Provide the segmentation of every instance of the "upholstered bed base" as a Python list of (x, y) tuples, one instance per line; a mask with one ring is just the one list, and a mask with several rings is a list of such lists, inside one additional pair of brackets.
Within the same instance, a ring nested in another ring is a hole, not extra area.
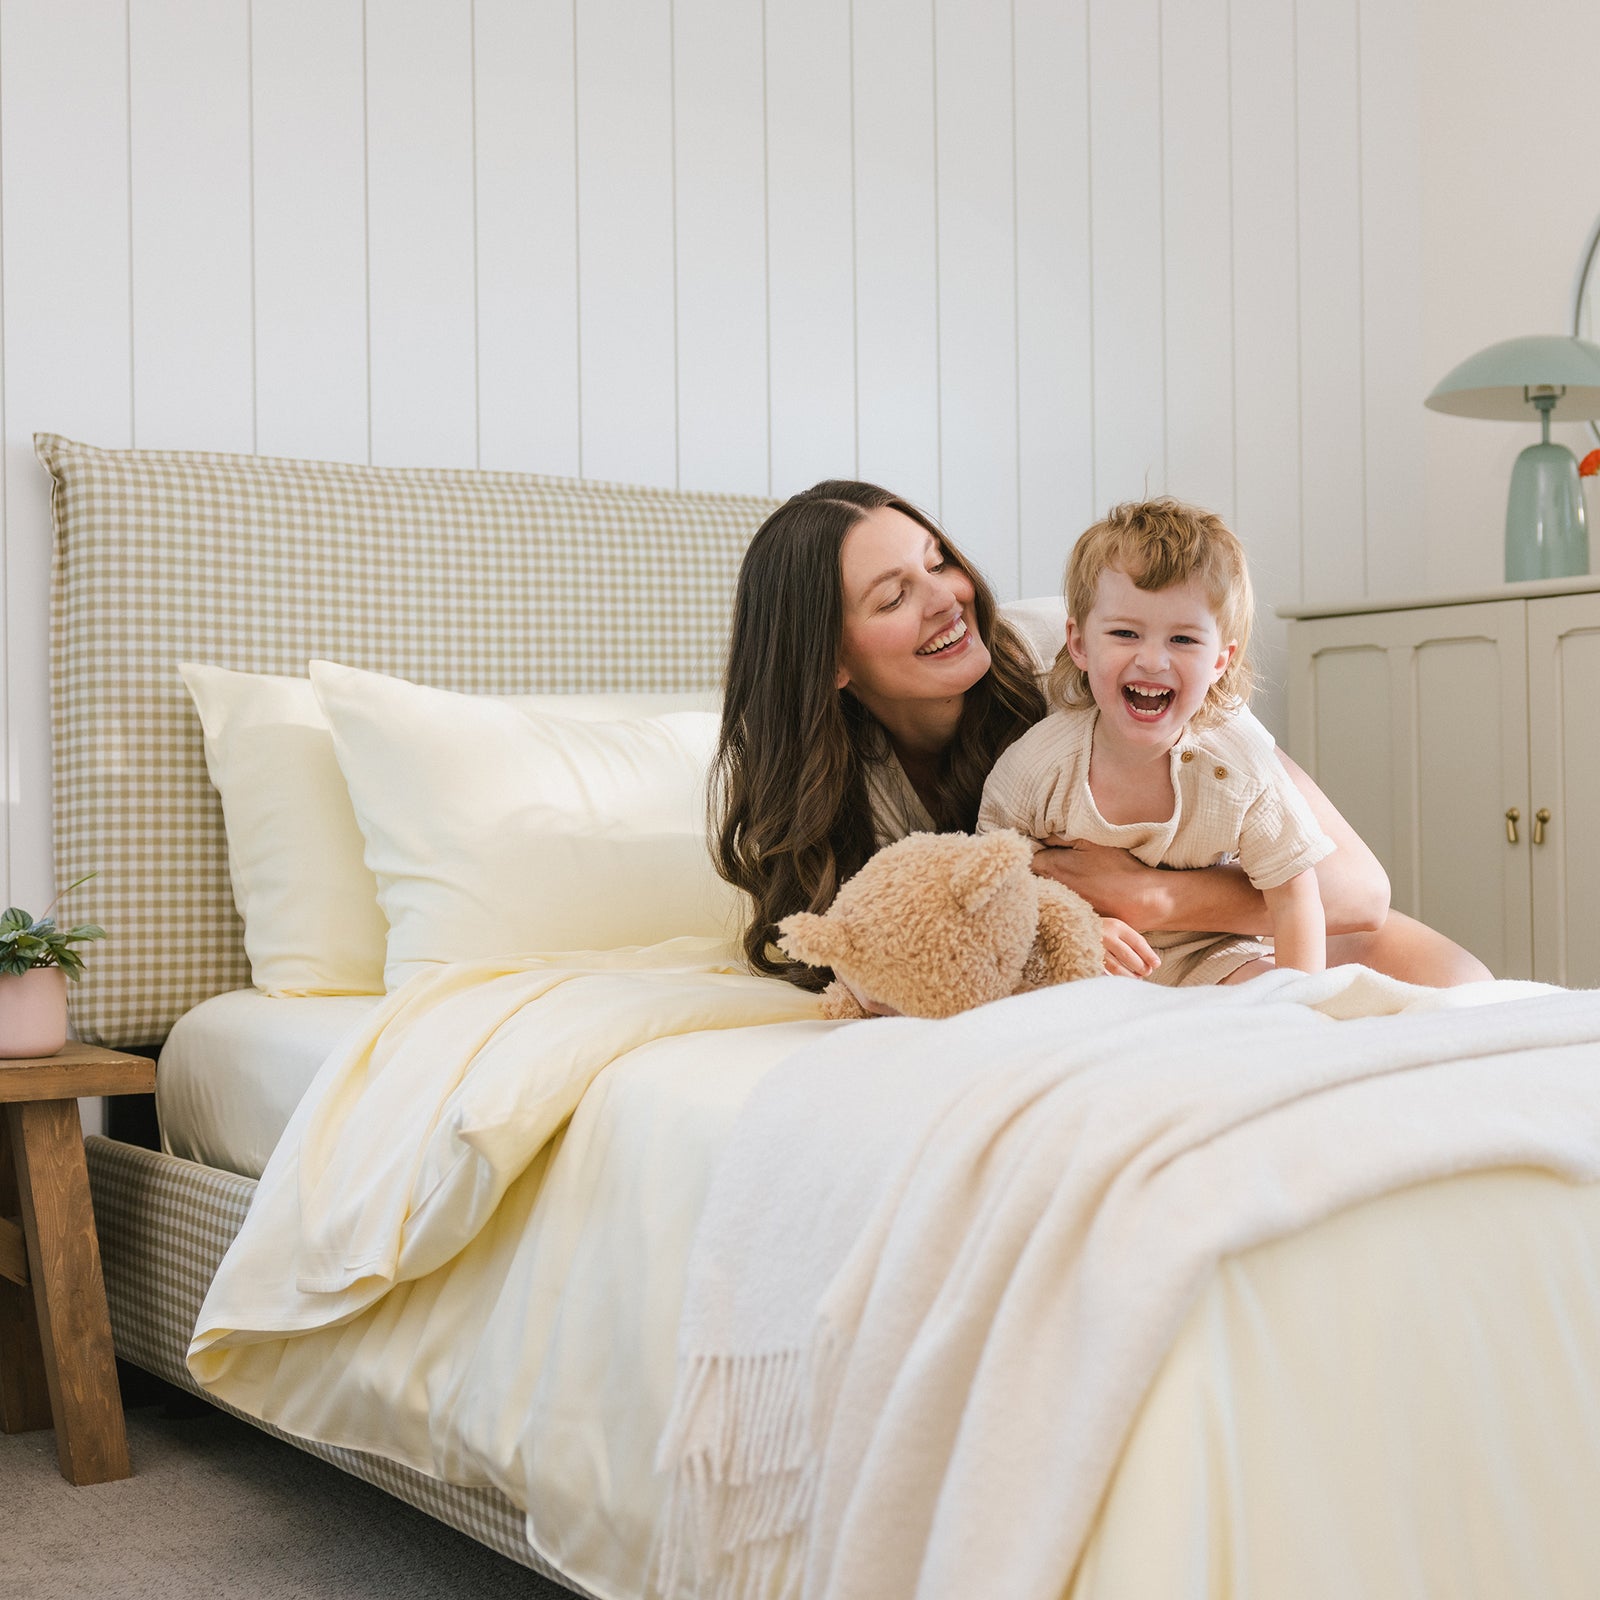
[(117, 1356), (392, 1494), (578, 1595), (590, 1594), (541, 1559), (527, 1542), (522, 1511), (495, 1490), (453, 1486), (381, 1457), (304, 1440), (216, 1400), (194, 1381), (184, 1361), (190, 1336), (212, 1276), (245, 1217), (257, 1184), (254, 1180), (111, 1139), (93, 1136), (86, 1140), (88, 1170)]

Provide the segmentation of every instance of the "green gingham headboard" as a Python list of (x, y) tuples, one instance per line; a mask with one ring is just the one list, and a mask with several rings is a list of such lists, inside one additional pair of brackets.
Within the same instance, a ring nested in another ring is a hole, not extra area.
[(82, 1040), (124, 1047), (158, 1042), (189, 1006), (251, 981), (229, 879), (221, 809), (208, 779), (200, 730), (176, 666), (188, 659), (246, 671), (304, 674), (308, 659), (322, 657), (459, 691), (482, 693), (704, 689), (717, 685), (737, 564), (749, 539), (775, 502), (756, 497), (683, 492), (503, 472), (378, 468), (203, 452), (103, 450), (41, 433), (35, 449), (52, 476), (55, 535), (51, 669), (56, 879), (99, 873), (73, 896), (72, 915), (108, 928), (73, 996), (73, 1023)]

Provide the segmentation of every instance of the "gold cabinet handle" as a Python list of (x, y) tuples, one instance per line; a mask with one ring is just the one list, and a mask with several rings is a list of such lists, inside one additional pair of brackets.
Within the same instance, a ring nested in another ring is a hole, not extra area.
[(1551, 821), (1551, 813), (1548, 808), (1540, 808), (1535, 814), (1535, 823), (1533, 837), (1533, 842), (1537, 847), (1545, 842), (1545, 826)]
[(1505, 813), (1507, 843), (1514, 844), (1518, 843), (1517, 825), (1521, 815), (1519, 808), (1511, 807)]

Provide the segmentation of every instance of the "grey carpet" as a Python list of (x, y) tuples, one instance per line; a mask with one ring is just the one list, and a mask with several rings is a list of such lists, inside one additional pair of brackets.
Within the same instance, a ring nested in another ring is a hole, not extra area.
[(126, 1412), (134, 1477), (115, 1483), (75, 1489), (60, 1476), (51, 1432), (0, 1436), (0, 1592), (9, 1600), (369, 1600), (573, 1600), (567, 1591), (367, 1484), (208, 1406), (188, 1415), (189, 1407), (152, 1404)]

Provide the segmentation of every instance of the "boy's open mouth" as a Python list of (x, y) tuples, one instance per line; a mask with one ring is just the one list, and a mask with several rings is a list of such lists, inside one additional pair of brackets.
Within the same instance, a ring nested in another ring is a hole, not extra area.
[(1126, 705), (1136, 713), (1154, 717), (1164, 713), (1174, 696), (1174, 690), (1150, 686), (1144, 687), (1129, 685), (1123, 687), (1122, 695)]

